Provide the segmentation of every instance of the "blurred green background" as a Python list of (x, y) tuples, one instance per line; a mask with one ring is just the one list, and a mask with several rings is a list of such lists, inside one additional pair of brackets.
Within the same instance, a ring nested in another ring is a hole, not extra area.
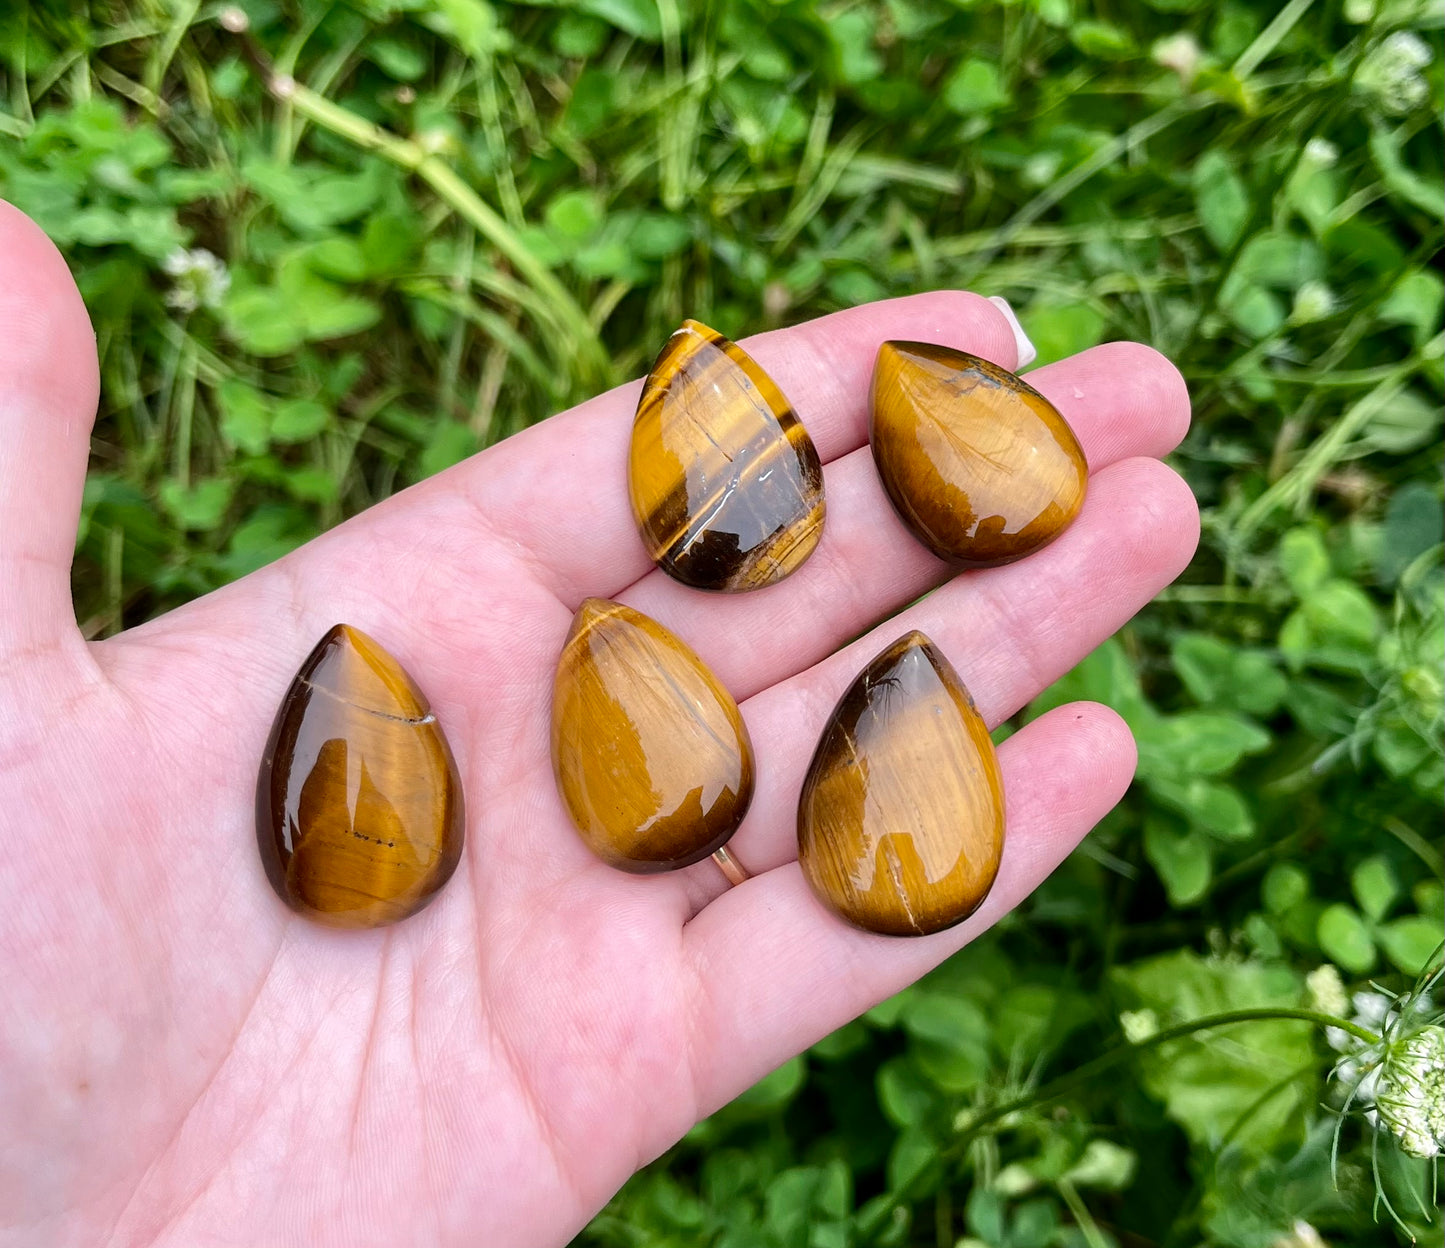
[(1140, 779), (1121, 808), (1027, 905), (940, 971), (781, 1069), (637, 1177), (579, 1240), (580, 1244), (840, 1248), (846, 1244), (1289, 1248), (1441, 1240), (1430, 1171), (1357, 1114), (1338, 1121), (1345, 1090), (1319, 1027), (1276, 1018), (1143, 1045), (1151, 1030), (1249, 1006), (1352, 1012), (1339, 987), (1407, 989), (1434, 955), (1442, 930), (1442, 278), (1441, 7), (1397, 0), (1289, 1), (656, 0), (248, 2), (254, 44), (285, 80), (272, 95), (212, 3), (12, 3), (0, 27), (0, 193), (34, 216), (68, 253), (97, 329), (105, 385), (74, 572), (78, 610), (88, 635), (112, 633), (255, 568), (374, 501), (618, 380), (640, 373), (668, 331), (690, 314), (736, 336), (889, 295), (956, 285), (1009, 296), (1046, 362), (1112, 338), (1140, 338), (1176, 359), (1192, 385), (1196, 427), (1174, 460), (1202, 501), (1205, 541), (1184, 580), (1029, 710), (1088, 696), (1120, 709), (1140, 739)]

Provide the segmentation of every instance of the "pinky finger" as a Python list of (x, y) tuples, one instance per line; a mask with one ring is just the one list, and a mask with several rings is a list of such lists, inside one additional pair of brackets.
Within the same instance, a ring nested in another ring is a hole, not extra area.
[(812, 893), (794, 861), (745, 882), (706, 906), (685, 928), (685, 938), (699, 986), (694, 1058), (700, 1113), (710, 1113), (796, 1053), (917, 979), (984, 931), (1025, 899), (1122, 797), (1133, 776), (1136, 754), (1130, 731), (1114, 712), (1094, 703), (1077, 703), (1059, 708), (1028, 725), (999, 748), (1009, 818), (1004, 853), (996, 884), (979, 911), (959, 927), (925, 938), (884, 937), (855, 930), (828, 912)]

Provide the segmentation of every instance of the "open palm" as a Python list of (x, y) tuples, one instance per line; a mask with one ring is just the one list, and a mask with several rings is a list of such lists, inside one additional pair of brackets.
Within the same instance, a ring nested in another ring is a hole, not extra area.
[[(1124, 792), (1135, 760), (1127, 728), (1103, 706), (1074, 704), (1036, 720), (1001, 747), (1010, 836), (994, 893), (969, 923), (935, 937), (903, 941), (850, 930), (814, 901), (795, 863), (794, 811), (806, 761), (835, 699), (870, 656), (912, 627), (928, 633), (951, 658), (991, 724), (1007, 717), (1122, 624), (1188, 562), (1198, 528), (1189, 490), (1159, 461), (1187, 427), (1188, 399), (1176, 371), (1147, 347), (1106, 345), (1030, 375), (1074, 424), (1094, 474), (1084, 513), (1057, 543), (1020, 564), (958, 577), (893, 620), (877, 623), (950, 577), (891, 514), (865, 446), (867, 381), (877, 344), (888, 338), (942, 342), (1015, 367), (1016, 342), (1001, 312), (978, 296), (938, 292), (855, 309), (746, 343), (793, 401), (826, 463), (828, 525), (814, 558), (781, 586), (737, 598), (700, 595), (651, 570), (627, 506), (624, 469), (636, 385), (598, 397), (380, 505), (247, 579), (111, 640), (88, 645), (75, 627), (67, 581), (97, 383), (94, 337), (64, 263), (31, 222), (0, 203), (0, 952), (5, 967), (0, 1029), (0, 1243), (534, 1246), (566, 1242), (634, 1170), (777, 1064), (938, 963), (1024, 898)], [(344, 620), (388, 647), (427, 693), (457, 755), (468, 805), (467, 845), (457, 875), (423, 914), (389, 929), (330, 931), (290, 914), (267, 886), (252, 830), (255, 772), (273, 713), (299, 662), (328, 627)], [(594, 861), (566, 820), (550, 771), (548, 733), (552, 668), (576, 606), (589, 594), (619, 598), (656, 617), (691, 644), (741, 702), (758, 757), (758, 793), (733, 847), (755, 876), (732, 890), (710, 861), (669, 876), (630, 877)]]

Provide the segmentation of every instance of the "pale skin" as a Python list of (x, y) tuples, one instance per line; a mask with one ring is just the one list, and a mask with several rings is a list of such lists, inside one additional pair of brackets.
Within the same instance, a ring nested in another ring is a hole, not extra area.
[[(64, 261), (31, 221), (0, 203), (0, 959), (0, 1245), (562, 1245), (635, 1170), (778, 1064), (947, 958), (1025, 899), (1125, 792), (1136, 760), (1128, 729), (1103, 705), (1074, 703), (1035, 720), (1001, 747), (1009, 834), (999, 879), (982, 909), (963, 925), (925, 940), (876, 937), (845, 927), (812, 897), (796, 865), (794, 814), (804, 768), (833, 703), (869, 658), (912, 627), (925, 631), (952, 660), (991, 725), (1006, 719), (1124, 623), (1186, 566), (1198, 536), (1195, 500), (1162, 457), (1188, 427), (1187, 391), (1172, 365), (1144, 345), (1108, 344), (1029, 374), (1077, 430), (1093, 473), (1083, 514), (1054, 545), (1017, 565), (955, 577), (909, 536), (888, 507), (866, 447), (866, 386), (877, 344), (888, 338), (947, 343), (1014, 368), (1017, 344), (1003, 314), (980, 296), (944, 291), (878, 303), (744, 341), (793, 401), (826, 463), (827, 526), (815, 556), (780, 587), (730, 598), (696, 593), (651, 569), (626, 504), (626, 449), (637, 383), (600, 396), (375, 507), (255, 575), (106, 641), (84, 641), (71, 608), (69, 570), (99, 382), (93, 333)], [(272, 717), (295, 669), (327, 627), (344, 620), (386, 645), (427, 692), (457, 755), (468, 803), (466, 851), (455, 877), (425, 912), (373, 932), (327, 930), (286, 910), (263, 876), (253, 828), (255, 772)], [(668, 876), (630, 877), (593, 860), (567, 821), (550, 773), (548, 723), (553, 665), (575, 608), (588, 595), (618, 598), (684, 636), (741, 702), (759, 760), (757, 798), (731, 848), (755, 876), (733, 889), (710, 861)]]

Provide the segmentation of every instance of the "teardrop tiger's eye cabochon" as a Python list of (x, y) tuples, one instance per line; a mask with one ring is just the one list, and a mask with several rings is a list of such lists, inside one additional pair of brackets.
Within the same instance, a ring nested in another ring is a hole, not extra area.
[(909, 342), (885, 342), (878, 352), (871, 389), (870, 442), (880, 477), (893, 506), (910, 530), (939, 557), (971, 567), (995, 566), (1022, 558), (1053, 541), (1072, 521), (1082, 506), (1087, 484), (1087, 462), (1074, 433), (1056, 407), (1023, 380), (985, 360), (947, 347)]
[(754, 773), (751, 743), (734, 699), (686, 645), (651, 618), (618, 603), (593, 598), (581, 604), (560, 655), (555, 681), (552, 726), (552, 759), (560, 796), (583, 839), (600, 858), (623, 870), (648, 874), (683, 867), (706, 857), (724, 844), (741, 823), (753, 795)]
[(843, 695), (824, 731), (804, 781), (798, 812), (799, 860), (806, 879), (823, 903), (853, 925), (882, 934), (921, 935), (943, 930), (963, 920), (982, 903), (997, 875), (1004, 839), (1004, 803), (1000, 772), (988, 730), (955, 670), (927, 637), (915, 631), (891, 645), (869, 664)]
[(649, 556), (672, 577), (694, 588), (732, 592), (761, 588), (785, 578), (807, 559), (819, 540), (824, 519), (823, 472), (812, 440), (775, 383), (739, 346), (705, 326), (689, 319), (666, 343), (645, 383), (634, 422), (629, 462), (629, 487), (633, 512)]
[(450, 748), (423, 694), (396, 660), (367, 635), (344, 624), (328, 632), (302, 665), (282, 702), (261, 764), (256, 801), (258, 845), (267, 876), (281, 899), (301, 914), (334, 927), (375, 927), (401, 919), (423, 908), (456, 870), (465, 836), (461, 784)]

